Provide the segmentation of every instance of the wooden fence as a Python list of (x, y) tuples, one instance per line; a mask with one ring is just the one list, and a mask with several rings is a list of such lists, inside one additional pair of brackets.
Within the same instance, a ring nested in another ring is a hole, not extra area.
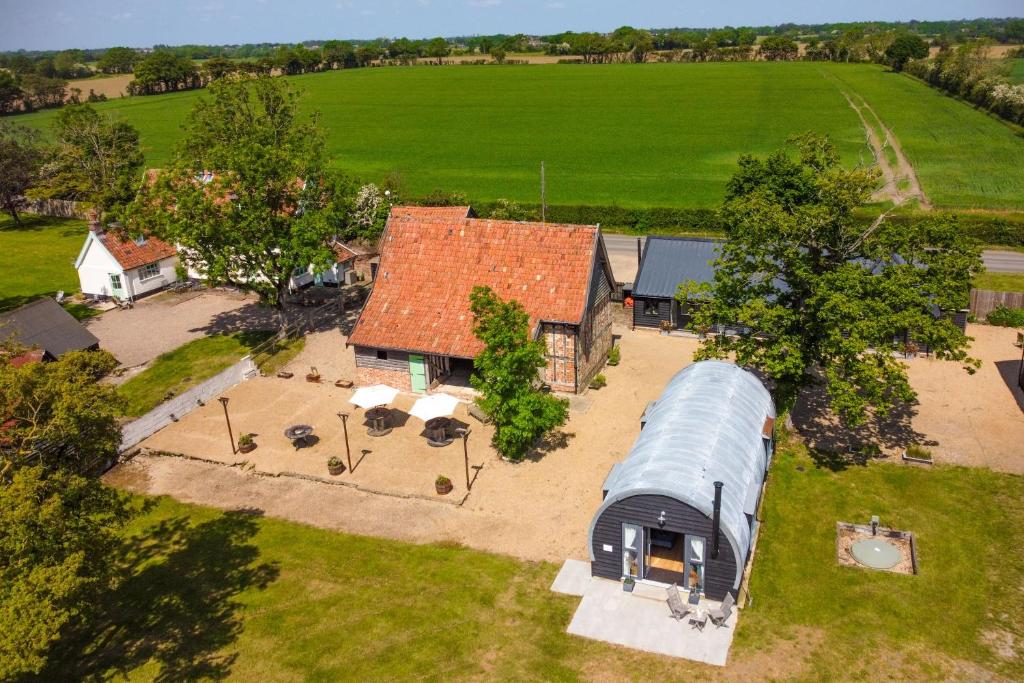
[(1024, 308), (1024, 292), (1003, 292), (987, 290), (972, 289), (970, 295), (970, 312), (979, 320), (985, 319), (990, 312), (1000, 306), (1008, 308)]

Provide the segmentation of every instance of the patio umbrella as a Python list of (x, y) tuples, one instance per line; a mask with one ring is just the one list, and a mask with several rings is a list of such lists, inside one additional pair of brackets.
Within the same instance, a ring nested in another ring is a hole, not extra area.
[(400, 391), (387, 385), (380, 384), (359, 388), (348, 401), (361, 408), (368, 409), (388, 404), (393, 401)]
[(451, 416), (459, 402), (456, 398), (448, 394), (441, 393), (420, 397), (409, 412), (410, 415), (417, 417), (427, 422), (435, 418)]

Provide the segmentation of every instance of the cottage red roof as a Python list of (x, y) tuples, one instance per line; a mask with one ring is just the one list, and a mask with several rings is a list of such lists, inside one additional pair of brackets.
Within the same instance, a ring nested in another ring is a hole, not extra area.
[(130, 239), (124, 240), (112, 233), (104, 233), (97, 236), (104, 246), (125, 270), (141, 267), (175, 255), (176, 248), (155, 237), (149, 236), (141, 245)]
[(456, 220), (436, 220), (392, 214), (381, 242), (381, 260), (374, 289), (348, 341), (353, 345), (424, 352), (455, 357), (473, 357), (483, 348), (472, 332), (469, 295), (475, 285), (488, 285), (502, 298), (519, 300), (529, 314), (531, 331), (539, 320), (578, 323), (583, 320), (599, 234), (597, 226), (562, 225), (463, 218)]
[(436, 207), (426, 206), (393, 206), (390, 211), (389, 218), (406, 217), (427, 220), (455, 220), (464, 219), (470, 216), (471, 206), (440, 206)]

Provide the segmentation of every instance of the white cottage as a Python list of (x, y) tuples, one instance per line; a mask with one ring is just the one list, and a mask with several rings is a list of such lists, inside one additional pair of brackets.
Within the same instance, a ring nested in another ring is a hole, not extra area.
[(114, 297), (131, 300), (161, 289), (176, 281), (178, 260), (176, 248), (153, 236), (141, 236), (126, 240), (114, 234), (104, 231), (99, 224), (93, 223), (75, 265), (79, 275), (82, 293), (91, 298), (107, 298)]

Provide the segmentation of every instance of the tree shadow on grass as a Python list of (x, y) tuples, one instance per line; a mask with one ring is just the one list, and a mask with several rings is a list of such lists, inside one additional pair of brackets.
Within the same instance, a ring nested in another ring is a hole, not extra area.
[(912, 419), (917, 409), (912, 405), (896, 406), (887, 419), (869, 418), (864, 424), (854, 427), (842, 423), (830, 407), (827, 392), (822, 384), (803, 389), (792, 410), (791, 415), (794, 426), (808, 447), (817, 466), (834, 471), (840, 471), (851, 466), (863, 466), (879, 455), (871, 452), (874, 446), (882, 450), (903, 450), (908, 444), (937, 445), (934, 441), (925, 441), (925, 435), (913, 429)]
[(250, 589), (264, 589), (278, 577), (279, 569), (275, 563), (258, 563), (260, 551), (251, 541), (258, 530), (259, 510), (235, 510), (193, 526), (185, 516), (162, 521), (125, 543), (124, 578), (116, 589), (101, 598), (103, 605), (96, 617), (67, 634), (54, 648), (59, 657), (43, 675), (43, 680), (86, 680), (128, 675), (140, 666), (156, 664), (156, 681), (171, 681), (227, 678), (238, 655), (227, 650), (243, 630), (238, 595)]

